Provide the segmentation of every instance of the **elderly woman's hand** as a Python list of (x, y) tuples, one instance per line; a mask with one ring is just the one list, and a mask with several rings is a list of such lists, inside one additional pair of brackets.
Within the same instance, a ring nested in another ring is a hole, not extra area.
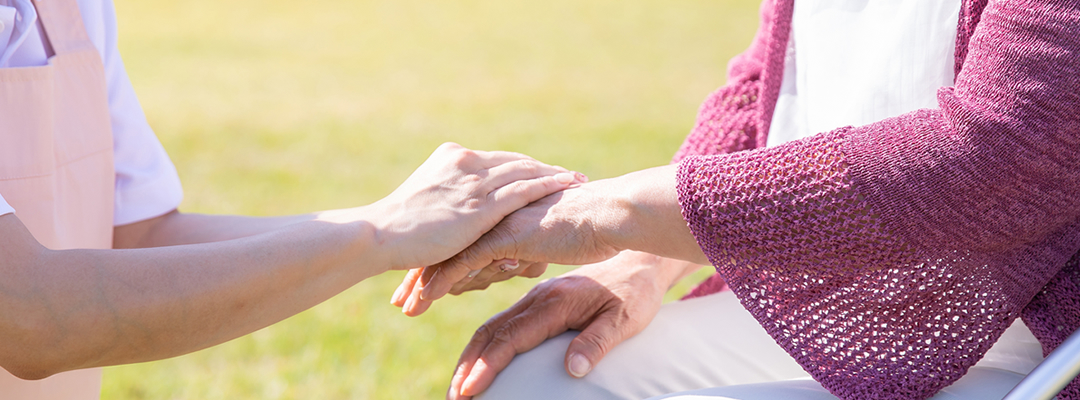
[(450, 292), (453, 287), (465, 285), (472, 281), (471, 273), (493, 268), (506, 259), (520, 260), (518, 269), (529, 270), (534, 263), (584, 264), (602, 261), (616, 255), (621, 249), (609, 243), (609, 239), (603, 236), (616, 228), (618, 222), (604, 204), (609, 201), (596, 182), (549, 195), (511, 214), (469, 248), (447, 261), (424, 269), (421, 273), (408, 275), (404, 283), (412, 287), (400, 290), (394, 300), (403, 307), (403, 313), (412, 316), (419, 315), (427, 309), (433, 301)]
[(496, 375), (508, 365), (514, 357), (567, 330), (583, 331), (569, 344), (564, 361), (567, 372), (576, 377), (584, 376), (614, 347), (644, 329), (658, 312), (664, 294), (673, 283), (697, 269), (698, 265), (637, 252), (627, 251), (614, 258), (597, 264), (587, 265), (563, 275), (546, 281), (534, 288), (513, 306), (492, 318), (479, 328), (461, 355), (447, 395), (448, 399), (463, 399), (481, 392), (490, 386)]
[(456, 287), (460, 290), (468, 285), (471, 273), (507, 259), (519, 260), (520, 268), (534, 268), (533, 263), (587, 264), (605, 260), (626, 249), (643, 251), (663, 256), (706, 264), (705, 258), (682, 218), (675, 188), (675, 166), (666, 166), (636, 172), (616, 178), (591, 182), (547, 196), (511, 214), (467, 249), (447, 261), (424, 269), (422, 273), (411, 273), (393, 298), (395, 304), (403, 305), (406, 315), (418, 315), (428, 308), (430, 302), (443, 296)]

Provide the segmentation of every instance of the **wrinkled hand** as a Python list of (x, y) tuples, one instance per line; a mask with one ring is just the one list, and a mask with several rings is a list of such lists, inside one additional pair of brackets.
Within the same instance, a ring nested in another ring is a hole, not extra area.
[(493, 227), (508, 214), (544, 196), (562, 190), (579, 181), (576, 177), (581, 174), (569, 173), (566, 169), (547, 165), (518, 153), (473, 151), (452, 143), (442, 145), (403, 183), (387, 197), (369, 206), (381, 250), (391, 258), (388, 262), (392, 269), (411, 269), (439, 263), (453, 256)]
[(696, 265), (662, 258), (648, 254), (627, 251), (609, 261), (585, 266), (571, 272), (544, 282), (534, 288), (513, 306), (492, 318), (479, 328), (461, 355), (448, 392), (448, 399), (468, 398), (485, 390), (514, 357), (567, 330), (583, 331), (569, 345), (564, 361), (567, 372), (576, 377), (584, 376), (614, 347), (644, 329), (658, 312), (664, 294), (673, 282), (695, 269)]
[(402, 306), (406, 315), (415, 316), (425, 311), (433, 301), (443, 296), (456, 286), (461, 287), (468, 283), (470, 273), (507, 259), (520, 260), (520, 268), (535, 268), (534, 263), (585, 264), (599, 262), (615, 256), (621, 249), (610, 242), (610, 233), (618, 230), (621, 222), (617, 207), (607, 205), (617, 200), (609, 186), (610, 182), (602, 180), (581, 185), (545, 197), (509, 215), (471, 246), (447, 261), (426, 268), (421, 272), (407, 275), (403, 287), (395, 295), (393, 303)]

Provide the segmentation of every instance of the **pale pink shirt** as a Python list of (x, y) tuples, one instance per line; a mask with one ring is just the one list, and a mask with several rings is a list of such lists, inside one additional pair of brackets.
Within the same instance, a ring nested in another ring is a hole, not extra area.
[[(118, 52), (116, 18), (112, 0), (78, 0), (79, 8), (89, 37), (101, 55), (104, 65), (113, 134), (116, 177), (114, 213), (114, 225), (122, 225), (158, 216), (175, 209), (182, 199), (182, 191), (176, 170), (147, 122)], [(27, 0), (0, 0), (0, 63), (7, 63), (1, 67), (45, 66), (47, 58), (39, 24), (31, 2)], [(5, 202), (0, 192), (0, 215), (17, 211)], [(3, 59), (6, 53), (9, 59)]]

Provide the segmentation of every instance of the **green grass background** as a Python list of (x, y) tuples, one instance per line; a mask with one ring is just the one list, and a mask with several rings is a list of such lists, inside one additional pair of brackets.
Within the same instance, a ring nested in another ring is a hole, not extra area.
[[(583, 172), (596, 180), (667, 163), (692, 125), (699, 101), (723, 82), (727, 59), (747, 46), (757, 23), (755, 0), (547, 0), (468, 0), (444, 2), (411, 0), (239, 0), (217, 1), (116, 0), (124, 59), (147, 116), (177, 166), (186, 191), (182, 211), (276, 215), (366, 204), (388, 194), (443, 141), (454, 141), (471, 148), (512, 150)], [(105, 399), (419, 399), (442, 397), (458, 354), (475, 328), (526, 292), (537, 281), (520, 279), (479, 292), (439, 301), (428, 314), (410, 320), (387, 302), (403, 273), (389, 273), (361, 283), (334, 299), (276, 325), (215, 348), (168, 360), (106, 369), (102, 392)], [(669, 301), (686, 292), (687, 282), (669, 292)], [(571, 268), (553, 266), (546, 277)]]

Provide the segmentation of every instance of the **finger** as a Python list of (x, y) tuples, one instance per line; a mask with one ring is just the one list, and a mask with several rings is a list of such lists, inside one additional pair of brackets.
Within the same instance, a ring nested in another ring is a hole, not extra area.
[(618, 313), (613, 311), (606, 311), (594, 320), (572, 341), (568, 347), (564, 362), (567, 372), (572, 376), (579, 378), (583, 377), (590, 372), (611, 349), (628, 338), (638, 333), (626, 324), (620, 324)]
[(431, 301), (439, 299), (447, 294), (454, 284), (462, 280), (471, 272), (488, 266), (495, 260), (507, 258), (497, 254), (495, 248), (506, 247), (494, 243), (507, 241), (503, 236), (495, 234), (493, 230), (483, 236), (475, 243), (454, 257), (435, 266), (433, 274), (429, 279), (421, 278), (420, 284), (423, 288), (420, 295), (420, 299)]
[(475, 278), (462, 280), (454, 284), (447, 293), (454, 295), (459, 295), (467, 291), (485, 289), (493, 283), (501, 281), (497, 276), (501, 274), (497, 268), (490, 266), (479, 270), (475, 270), (470, 274), (476, 274)]
[(503, 151), (475, 151), (482, 168), (487, 169), (503, 164), (523, 160), (530, 160), (539, 163), (539, 162), (527, 155), (515, 152)]
[(450, 289), (449, 293), (455, 295), (459, 295), (465, 292), (469, 291), (486, 289), (492, 284), (507, 280), (517, 276), (517, 272), (513, 271), (502, 271), (495, 267), (488, 267), (479, 271), (481, 272), (475, 279), (465, 282), (460, 282), (456, 284)]
[(420, 289), (418, 288), (409, 294), (402, 309), (404, 314), (410, 317), (415, 317), (420, 315), (427, 311), (433, 303), (432, 301), (422, 300), (419, 293)]
[(510, 183), (521, 180), (533, 179), (545, 176), (551, 176), (562, 173), (569, 174), (573, 177), (577, 176), (562, 167), (548, 165), (531, 159), (523, 159), (504, 163), (487, 169), (487, 176), (484, 183), (480, 188), (484, 193), (489, 193)]
[(567, 330), (564, 317), (560, 315), (551, 315), (559, 312), (553, 308), (541, 304), (538, 308), (534, 307), (506, 321), (502, 326), (496, 327), (491, 339), (471, 368), (462, 385), (461, 395), (473, 396), (488, 388), (498, 373), (507, 367), (515, 356), (536, 347), (548, 339)]
[(413, 288), (419, 278), (422, 270), (418, 268), (414, 269), (408, 270), (402, 282), (395, 291), (391, 299), (391, 304), (398, 307), (403, 307), (407, 294), (411, 293)]
[(548, 263), (532, 263), (519, 272), (519, 276), (530, 278), (537, 278), (541, 276), (546, 272), (546, 268), (548, 267)]
[(417, 283), (413, 286), (413, 290), (409, 293), (407, 298), (403, 307), (403, 313), (411, 317), (419, 316), (427, 310), (432, 304), (432, 300), (425, 300), (421, 298), (421, 294), (425, 280), (429, 280), (433, 274), (437, 271), (437, 268), (431, 267), (425, 267), (419, 275)]
[(576, 178), (573, 173), (559, 173), (554, 175), (511, 182), (489, 193), (488, 198), (492, 202), (493, 210), (500, 215), (506, 215), (548, 195), (566, 189), (574, 184)]
[(483, 324), (474, 334), (460, 356), (448, 394), (448, 399), (462, 399), (462, 386), (477, 360), (494, 337), (495, 327), (501, 326), (507, 321), (520, 314), (531, 307), (533, 303), (533, 296), (527, 296), (506, 310), (494, 316)]
[(497, 260), (484, 268), (479, 270), (473, 270), (466, 275), (462, 280), (454, 283), (451, 293), (456, 295), (461, 293), (454, 293), (454, 288), (458, 288), (470, 285), (471, 282), (482, 283), (495, 274), (504, 271), (517, 269), (518, 261), (513, 259), (503, 259)]
[(528, 278), (535, 278), (541, 276), (546, 271), (547, 263), (534, 263), (522, 261), (520, 263), (522, 266), (514, 270), (508, 271), (500, 271), (490, 266), (482, 270), (483, 272), (473, 279), (469, 281), (464, 281), (454, 285), (449, 292), (450, 294), (457, 295), (470, 291), (486, 289), (492, 284), (511, 279), (520, 276)]

